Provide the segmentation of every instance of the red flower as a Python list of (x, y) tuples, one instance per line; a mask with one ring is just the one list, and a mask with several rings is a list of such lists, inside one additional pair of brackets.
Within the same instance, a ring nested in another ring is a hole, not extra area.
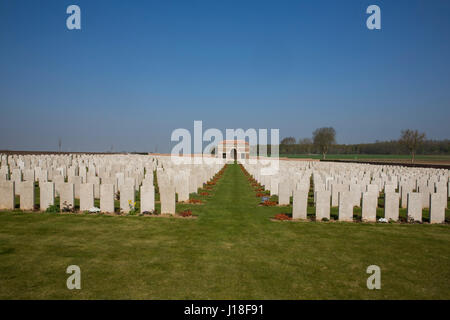
[(263, 202), (262, 205), (265, 206), (275, 206), (278, 204), (274, 201), (267, 200)]
[(256, 197), (263, 197), (267, 195), (264, 193), (258, 193), (257, 192)]
[(274, 219), (278, 220), (282, 220), (282, 221), (286, 220), (290, 220), (293, 219), (286, 214), (284, 214), (280, 213), (280, 214), (275, 215)]
[(189, 208), (188, 210), (186, 210), (180, 213), (181, 216), (184, 217), (188, 217), (192, 216), (192, 212)]

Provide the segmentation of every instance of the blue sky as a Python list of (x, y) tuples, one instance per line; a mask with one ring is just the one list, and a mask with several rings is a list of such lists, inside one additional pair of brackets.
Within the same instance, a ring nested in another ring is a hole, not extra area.
[[(360, 1), (356, 0), (330, 1), (255, 1), (251, 0), (165, 1), (147, 1), (65, 0), (45, 1), (1, 0), (0, 5), (0, 149), (33, 150), (56, 150), (61, 137), (64, 151), (105, 151), (114, 146), (114, 151), (171, 151), (170, 134), (176, 128), (193, 129), (193, 120), (202, 120), (204, 128), (279, 128), (280, 136), (309, 137), (315, 128), (333, 125), (339, 143), (355, 143), (398, 138), (401, 129), (412, 128), (426, 132), (430, 139), (450, 138), (450, 1)], [(82, 30), (66, 29), (66, 7), (75, 3), (81, 7)], [(381, 7), (382, 29), (371, 31), (366, 28), (366, 9), (372, 3)]]

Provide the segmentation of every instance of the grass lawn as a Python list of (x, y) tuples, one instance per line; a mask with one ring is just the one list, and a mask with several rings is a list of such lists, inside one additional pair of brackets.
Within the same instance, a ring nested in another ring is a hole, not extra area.
[[(239, 166), (229, 165), (210, 196), (203, 205), (180, 205), (181, 209), (190, 207), (199, 219), (161, 218), (134, 216), (6, 212), (0, 213), (0, 299), (260, 299), (450, 299), (450, 225), (371, 224), (328, 222), (274, 222), (269, 219), (277, 213), (290, 212), (290, 208), (257, 206), (259, 201)], [(67, 290), (65, 269), (72, 264), (80, 266), (82, 290)], [(373, 264), (381, 267), (381, 290), (368, 290), (366, 268)]]

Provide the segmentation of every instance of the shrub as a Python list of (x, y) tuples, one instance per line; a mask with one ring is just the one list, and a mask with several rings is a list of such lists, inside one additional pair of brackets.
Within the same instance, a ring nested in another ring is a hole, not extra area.
[(50, 205), (46, 210), (45, 212), (50, 213), (56, 213), (60, 212), (60, 210), (58, 206), (56, 205)]

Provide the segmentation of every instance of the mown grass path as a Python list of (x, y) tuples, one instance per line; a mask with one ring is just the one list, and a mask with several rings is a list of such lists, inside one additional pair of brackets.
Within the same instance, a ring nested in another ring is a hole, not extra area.
[[(190, 207), (199, 219), (191, 219), (74, 215), (35, 213), (0, 213), (0, 298), (73, 299), (348, 299), (362, 299), (450, 298), (450, 226), (432, 225), (364, 224), (358, 223), (274, 222), (269, 219), (275, 214), (290, 211), (286, 208), (258, 206), (258, 198), (238, 165), (229, 165), (216, 186), (213, 194), (204, 205), (181, 205), (180, 209)], [(66, 267), (72, 264), (80, 265), (82, 274), (82, 289), (69, 291), (66, 287)], [(366, 288), (366, 268), (373, 264), (380, 266), (382, 273), (382, 290), (371, 291)]]

